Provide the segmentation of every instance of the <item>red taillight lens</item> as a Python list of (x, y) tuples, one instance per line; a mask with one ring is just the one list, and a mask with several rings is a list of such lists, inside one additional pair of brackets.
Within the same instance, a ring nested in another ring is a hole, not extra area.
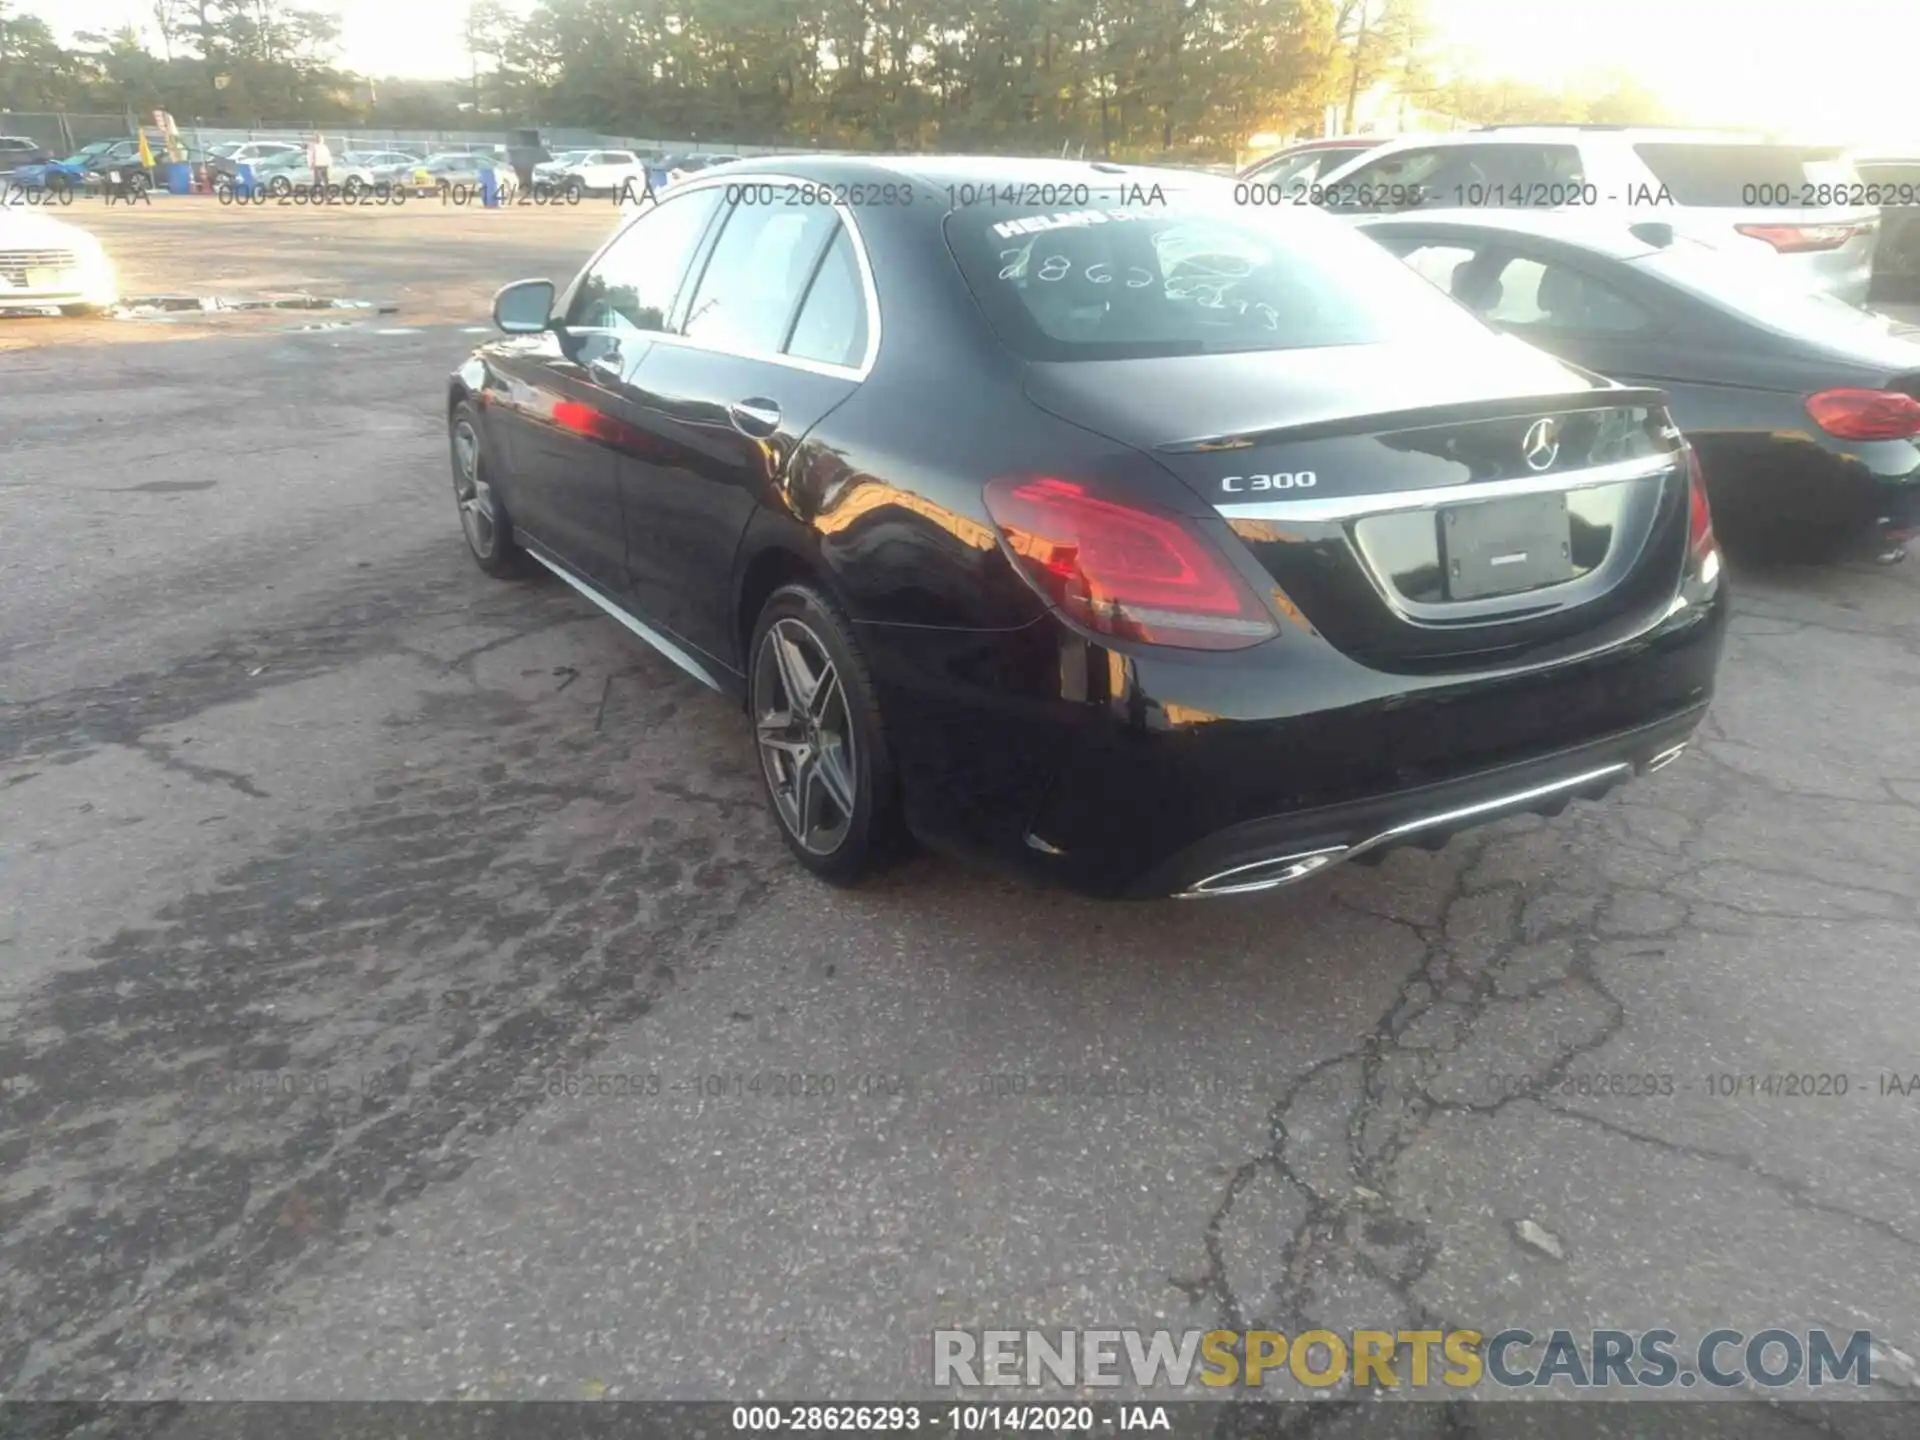
[(1103, 499), (1076, 482), (1052, 478), (1007, 478), (988, 483), (985, 502), (1023, 577), (1050, 602), (1078, 623), (1099, 633), (1155, 644), (1214, 650), (1247, 648), (1275, 635), (1278, 627), (1219, 551), (1187, 521), (1174, 513)]
[(1806, 408), (1816, 423), (1828, 433), (1841, 438), (1860, 440), (1902, 439), (1920, 435), (1920, 400), (1898, 392), (1842, 388), (1815, 394), (1806, 401)]
[(1689, 483), (1689, 549), (1696, 562), (1702, 561), (1715, 550), (1715, 544), (1710, 507), (1703, 474), (1696, 451), (1690, 446), (1687, 451)]
[(1778, 224), (1743, 224), (1735, 227), (1738, 233), (1767, 243), (1780, 253), (1807, 253), (1838, 249), (1870, 227), (1864, 224), (1832, 224), (1810, 225)]

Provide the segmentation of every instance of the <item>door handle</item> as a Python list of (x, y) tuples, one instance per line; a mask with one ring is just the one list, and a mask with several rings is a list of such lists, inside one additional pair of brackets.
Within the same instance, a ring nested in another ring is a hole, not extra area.
[(752, 438), (761, 439), (769, 437), (777, 431), (781, 418), (780, 406), (768, 399), (755, 397), (728, 405), (728, 415), (736, 430)]

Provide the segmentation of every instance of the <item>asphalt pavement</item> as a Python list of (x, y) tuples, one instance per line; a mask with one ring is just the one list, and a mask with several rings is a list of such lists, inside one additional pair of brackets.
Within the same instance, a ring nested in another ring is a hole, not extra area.
[[(487, 580), (462, 550), (441, 427), (443, 377), (476, 337), (451, 324), (18, 347), (0, 359), (0, 1391), (31, 1397), (891, 1398), (928, 1394), (934, 1328), (1322, 1326), (1872, 1330), (1878, 1395), (1920, 1381), (1920, 1081), (1920, 916), (1920, 564), (1735, 569), (1738, 610), (1711, 719), (1683, 760), (1614, 798), (1247, 900), (1115, 905), (1038, 892), (925, 856), (853, 894), (822, 888), (791, 866), (760, 800), (745, 720), (557, 584)], [(1459, 1417), (1421, 1415), (1404, 1433), (1461, 1434)], [(1785, 1412), (1741, 1434), (1815, 1433)]]

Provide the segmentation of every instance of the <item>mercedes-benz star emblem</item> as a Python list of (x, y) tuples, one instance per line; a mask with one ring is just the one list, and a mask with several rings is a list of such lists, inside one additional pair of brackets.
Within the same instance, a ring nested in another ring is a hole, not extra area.
[(1523, 455), (1530, 468), (1535, 471), (1546, 471), (1557, 461), (1560, 448), (1557, 419), (1544, 418), (1535, 422), (1526, 433), (1523, 443)]

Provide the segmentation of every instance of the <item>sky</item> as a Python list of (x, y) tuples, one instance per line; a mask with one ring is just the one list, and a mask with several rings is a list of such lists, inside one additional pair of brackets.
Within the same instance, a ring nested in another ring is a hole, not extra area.
[[(1920, 54), (1920, 0), (1427, 0), (1442, 39), (1472, 53), (1486, 70), (1549, 85), (1563, 84), (1592, 69), (1629, 71), (1690, 121), (1810, 132), (1817, 138), (1851, 141), (1920, 141), (1920, 98), (1916, 98), (1915, 56)], [(467, 70), (459, 38), (467, 0), (306, 0), (337, 12), (343, 21), (342, 65), (369, 74), (456, 77)], [(149, 11), (147, 0), (22, 0), (17, 9), (44, 17), (58, 33), (143, 23)], [(524, 12), (533, 0), (508, 0)]]

